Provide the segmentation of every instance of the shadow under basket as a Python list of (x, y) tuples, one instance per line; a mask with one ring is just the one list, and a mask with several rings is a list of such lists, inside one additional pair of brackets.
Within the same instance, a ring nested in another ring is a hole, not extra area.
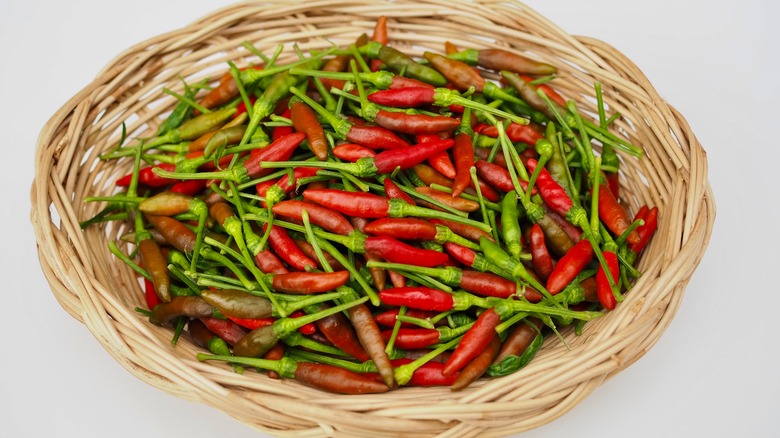
[[(642, 72), (626, 57), (602, 41), (569, 35), (525, 5), (515, 2), (448, 0), (348, 1), (328, 0), (313, 2), (278, 0), (271, 2), (244, 2), (218, 10), (190, 25), (135, 45), (111, 61), (95, 79), (54, 114), (40, 134), (36, 157), (36, 177), (32, 189), (32, 215), (41, 265), (56, 298), (67, 312), (86, 325), (111, 356), (141, 380), (181, 398), (205, 403), (263, 432), (278, 436), (314, 437), (323, 436), (387, 437), (412, 436), (503, 436), (539, 427), (566, 413), (604, 381), (642, 357), (659, 339), (680, 306), (685, 288), (707, 246), (716, 212), (708, 180), (706, 154), (682, 116), (662, 99)], [(617, 309), (591, 323), (579, 337), (570, 330), (561, 332), (569, 347), (551, 335), (532, 363), (507, 377), (481, 379), (463, 391), (453, 392), (448, 388), (404, 388), (377, 395), (334, 395), (288, 380), (274, 380), (261, 373), (235, 374), (226, 364), (196, 360), (199, 349), (184, 335), (176, 347), (171, 346), (171, 330), (151, 325), (135, 308), (145, 306), (137, 275), (109, 252), (107, 245), (129, 230), (126, 223), (105, 223), (81, 231), (79, 221), (94, 215), (103, 205), (83, 202), (85, 197), (113, 195), (115, 179), (132, 171), (132, 160), (101, 161), (98, 156), (118, 143), (124, 121), (129, 139), (151, 136), (177, 102), (161, 89), (181, 90), (181, 77), (191, 84), (206, 77), (217, 78), (226, 71), (228, 59), (240, 67), (258, 60), (242, 43), (247, 40), (264, 53), (271, 53), (282, 43), (289, 58), (295, 42), (304, 52), (351, 45), (362, 32), (370, 34), (378, 17), (387, 15), (390, 45), (417, 57), (427, 50), (442, 53), (445, 40), (463, 48), (503, 47), (559, 67), (554, 87), (588, 114), (596, 114), (594, 82), (603, 83), (605, 106), (621, 115), (611, 130), (644, 150), (641, 160), (621, 154), (621, 199), (632, 213), (642, 205), (659, 206), (659, 230), (640, 258), (639, 267), (643, 274)]]

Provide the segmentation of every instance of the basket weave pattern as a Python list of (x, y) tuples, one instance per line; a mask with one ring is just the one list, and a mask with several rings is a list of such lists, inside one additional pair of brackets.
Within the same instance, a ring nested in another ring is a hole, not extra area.
[[(36, 157), (36, 179), (32, 188), (32, 216), (42, 268), (56, 298), (67, 312), (86, 325), (106, 350), (135, 376), (176, 396), (205, 403), (265, 432), (281, 436), (501, 436), (541, 426), (567, 412), (605, 380), (637, 360), (654, 345), (679, 308), (685, 288), (708, 243), (716, 211), (707, 179), (706, 154), (682, 116), (662, 99), (644, 75), (630, 60), (607, 44), (593, 39), (570, 36), (523, 4), (510, 1), (425, 0), (369, 1), (331, 0), (304, 2), (274, 0), (260, 3), (247, 2), (221, 9), (186, 27), (140, 43), (116, 57), (87, 86), (55, 113), (40, 135)], [(273, 380), (260, 373), (234, 374), (228, 366), (195, 360), (199, 349), (184, 339), (175, 348), (170, 345), (171, 331), (150, 324), (133, 309), (144, 304), (136, 275), (109, 253), (107, 243), (129, 230), (123, 224), (107, 224), (80, 231), (78, 222), (95, 214), (103, 205), (83, 203), (85, 196), (111, 195), (117, 178), (131, 171), (132, 160), (102, 162), (97, 156), (118, 143), (123, 121), (130, 139), (151, 135), (177, 101), (160, 90), (165, 86), (182, 94), (181, 76), (191, 84), (205, 77), (219, 78), (230, 59), (240, 67), (258, 60), (240, 44), (248, 40), (264, 53), (272, 53), (279, 43), (287, 46), (283, 56), (291, 55), (293, 42), (305, 51), (352, 44), (361, 33), (370, 33), (378, 16), (387, 15), (390, 44), (415, 56), (426, 50), (441, 52), (446, 40), (462, 48), (504, 47), (560, 67), (555, 87), (587, 112), (595, 112), (593, 82), (602, 82), (608, 112), (621, 112), (615, 131), (646, 151), (641, 161), (623, 157), (623, 200), (634, 213), (641, 204), (660, 207), (659, 230), (639, 262), (643, 276), (614, 312), (587, 325), (582, 337), (564, 331), (570, 350), (552, 336), (527, 368), (501, 379), (484, 379), (455, 394), (447, 388), (405, 388), (381, 395), (343, 396), (322, 392), (288, 380)]]

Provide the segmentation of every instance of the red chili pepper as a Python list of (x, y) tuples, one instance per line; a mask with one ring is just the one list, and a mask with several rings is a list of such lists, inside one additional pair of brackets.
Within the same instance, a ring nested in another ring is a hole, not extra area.
[(405, 88), (393, 88), (386, 90), (379, 90), (368, 95), (368, 101), (381, 105), (405, 108), (414, 107), (431, 104), (434, 102), (435, 89), (432, 87), (423, 87), (416, 86)]
[(516, 283), (493, 273), (468, 270), (462, 270), (459, 286), (465, 290), (482, 296), (486, 296), (502, 298), (509, 298), (517, 293)]
[(380, 174), (393, 172), (397, 168), (403, 170), (407, 169), (417, 164), (438, 153), (445, 151), (454, 145), (453, 139), (439, 139), (441, 140), (423, 143), (403, 150), (389, 150), (378, 154), (374, 159), (374, 165)]
[(328, 156), (328, 144), (323, 127), (318, 120), (315, 111), (303, 102), (295, 100), (290, 107), (291, 115), (293, 126), (297, 131), (305, 133), (311, 150), (320, 161), (326, 160)]
[(161, 302), (155, 290), (154, 284), (148, 279), (144, 278), (145, 288), (145, 299), (148, 309), (150, 310), (154, 309), (155, 306)]
[(295, 190), (300, 179), (315, 176), (319, 169), (311, 167), (299, 167), (294, 169), (292, 181), (289, 177), (289, 174), (286, 174), (276, 181), (267, 181), (256, 185), (257, 195), (265, 198), (264, 207), (268, 204), (274, 205), (280, 201), (288, 194)]
[(232, 321), (241, 326), (250, 330), (254, 330), (265, 326), (269, 326), (273, 324), (276, 319), (272, 317), (260, 318), (239, 318), (228, 315), (225, 316)]
[(436, 218), (428, 220), (433, 224), (444, 225), (457, 235), (478, 243), (480, 238), (484, 237), (492, 241), (495, 239), (490, 234), (474, 226), (443, 219), (434, 219)]
[(637, 243), (629, 243), (629, 249), (637, 254), (641, 252), (647, 244), (657, 228), (657, 220), (658, 208), (654, 206), (643, 219), (646, 223), (636, 230), (640, 238)]
[(240, 326), (234, 322), (229, 320), (221, 319), (210, 317), (202, 317), (200, 319), (209, 330), (229, 344), (234, 346), (247, 332)]
[[(285, 354), (286, 346), (282, 343), (278, 343), (269, 350), (263, 355), (263, 359), (270, 360), (279, 360), (283, 358)], [(272, 370), (268, 370), (267, 374), (270, 378), (277, 379), (281, 377), (276, 371)]]
[(447, 152), (441, 152), (431, 157), (426, 160), (429, 165), (446, 177), (451, 179), (455, 177), (456, 173), (455, 167)]
[[(317, 329), (315, 323), (307, 323), (299, 328), (298, 330), (301, 334), (306, 335), (310, 335), (314, 333)], [(302, 317), (307, 314), (300, 310), (296, 310), (289, 316), (292, 318), (297, 318)]]
[[(442, 386), (448, 386), (453, 384), (459, 373), (446, 377), (442, 375), (443, 363), (432, 361), (423, 364), (414, 371), (410, 380), (405, 384), (408, 386), (427, 387)], [(391, 361), (394, 367), (398, 367), (413, 362), (412, 358), (402, 358)]]
[(206, 180), (186, 180), (174, 184), (170, 189), (171, 192), (185, 194), (190, 196), (194, 196), (201, 192), (205, 188), (206, 184)]
[(455, 380), (449, 388), (453, 391), (457, 391), (465, 388), (484, 374), (488, 369), (497, 355), (501, 346), (501, 341), (499, 335), (495, 333), (487, 345), (473, 360), (462, 369)]
[[(619, 204), (617, 200), (609, 189), (607, 185), (601, 184), (599, 188), (598, 205), (599, 217), (606, 227), (618, 237), (630, 228), (631, 222), (627, 213), (623, 206)], [(627, 242), (630, 244), (638, 244), (641, 238), (635, 229), (628, 234)]]
[(256, 254), (254, 258), (257, 266), (265, 273), (281, 274), (289, 272), (273, 252), (268, 250), (263, 250)]
[[(557, 103), (563, 107), (567, 106), (564, 98), (557, 92), (553, 88), (548, 85), (543, 83), (543, 84), (536, 85), (536, 89), (540, 90), (552, 100)], [(529, 83), (533, 81), (533, 78), (523, 75), (519, 75), (522, 79)]]
[[(285, 125), (286, 126), (277, 126), (273, 128), (271, 137), (273, 141), (277, 140), (282, 137), (295, 133), (295, 129), (293, 126), (289, 126)], [(280, 116), (291, 120), (291, 112), (290, 108), (286, 108)], [(245, 111), (246, 106), (243, 110)]]
[(342, 160), (350, 162), (357, 162), (360, 158), (369, 157), (374, 158), (377, 153), (372, 149), (353, 143), (346, 143), (334, 147), (331, 151), (334, 156)]
[(412, 205), (416, 205), (413, 199), (406, 193), (398, 187), (398, 185), (389, 178), (385, 178), (383, 182), (384, 189), (385, 195), (388, 199), (400, 199), (408, 204)]
[(367, 237), (365, 240), (365, 251), (379, 256), (391, 263), (404, 263), (418, 266), (431, 267), (437, 266), (447, 262), (448, 258), (446, 254), (432, 250), (422, 249), (414, 247), (389, 237), (379, 236)]
[[(375, 319), (378, 324), (388, 327), (392, 327), (395, 325), (397, 317), (399, 313), (399, 308), (394, 308), (375, 315)], [(432, 311), (428, 311), (410, 308), (407, 308), (405, 312), (404, 316), (414, 318), (426, 320), (431, 318), (437, 315), (437, 313)], [(417, 327), (415, 324), (407, 322), (402, 322), (400, 327), (408, 328)]]
[(388, 129), (380, 126), (366, 125), (361, 125), (353, 124), (344, 138), (348, 141), (373, 149), (382, 149), (390, 150), (407, 148), (411, 146), (409, 143)]
[[(440, 335), (439, 331), (435, 329), (417, 328), (401, 328), (398, 332), (395, 341), (395, 347), (402, 349), (415, 349), (426, 348), (439, 342)], [(390, 338), (393, 330), (386, 330), (381, 333), (386, 343)]]
[[(522, 125), (517, 123), (512, 122), (504, 129), (508, 137), (513, 143), (520, 142), (533, 146), (535, 145), (538, 140), (544, 138), (543, 133), (539, 132), (535, 126), (530, 124), (526, 125)], [(498, 138), (498, 130), (496, 126), (486, 126), (478, 132), (479, 134), (494, 138)]]
[(243, 166), (246, 172), (246, 177), (241, 180), (246, 179), (257, 178), (265, 175), (270, 172), (270, 169), (260, 167), (260, 163), (267, 161), (284, 161), (290, 158), (295, 150), (306, 137), (306, 134), (298, 132), (279, 138), (266, 147), (258, 149), (254, 149), (250, 152), (249, 157)]
[(379, 292), (379, 296), (381, 301), (386, 304), (396, 306), (407, 306), (415, 309), (442, 312), (447, 311), (452, 309), (454, 305), (454, 300), (452, 295), (440, 290), (421, 286), (408, 286), (389, 289)]
[(615, 173), (609, 172), (605, 172), (605, 177), (609, 188), (611, 192), (616, 199), (619, 199), (619, 175), (616, 171)]
[(327, 292), (333, 290), (346, 284), (349, 279), (350, 275), (348, 271), (344, 270), (343, 271), (327, 272), (295, 272), (273, 275), (271, 286), (274, 290), (284, 293), (293, 294), (311, 294)]
[[(387, 16), (380, 16), (377, 20), (371, 40), (378, 42), (384, 45), (388, 44), (387, 20)], [(372, 59), (370, 63), (370, 68), (373, 73), (379, 70), (384, 63), (379, 59)]]
[[(515, 189), (510, 175), (507, 169), (497, 164), (488, 162), (480, 159), (474, 165), (477, 170), (477, 175), (489, 184), (497, 189), (505, 192), (509, 192)], [(525, 192), (528, 190), (528, 182), (523, 180), (518, 181)], [(533, 187), (531, 192), (532, 196), (538, 194), (536, 187)]]
[(546, 288), (550, 294), (556, 294), (563, 290), (584, 268), (592, 259), (594, 254), (591, 244), (588, 240), (583, 239), (576, 244), (560, 259), (547, 280)]
[[(234, 119), (237, 117), (241, 114), (247, 112), (247, 108), (245, 103), (242, 100), (236, 107), (236, 112), (230, 117)], [(250, 104), (253, 105), (257, 102), (257, 97), (253, 95), (252, 94), (249, 98)], [(292, 132), (291, 130), (290, 133)]]
[[(302, 271), (316, 268), (316, 263), (304, 254), (296, 245), (284, 228), (277, 226), (272, 226), (268, 241), (274, 253), (291, 266), (296, 269)], [(264, 223), (263, 230), (265, 232), (268, 225)]]
[[(156, 175), (153, 171), (154, 167), (171, 172), (175, 170), (176, 164), (162, 163), (160, 164), (140, 169), (138, 175), (138, 183), (148, 187), (163, 187), (180, 181), (177, 179), (166, 178)], [(132, 178), (132, 173), (117, 180), (115, 184), (121, 187), (128, 187)]]
[[(543, 200), (553, 211), (565, 217), (573, 205), (572, 200), (562, 187), (555, 181), (546, 169), (542, 168), (537, 177), (536, 185)], [(537, 161), (533, 159), (528, 159), (526, 164), (530, 172), (535, 172)]]
[[(316, 325), (320, 332), (334, 345), (346, 353), (356, 358), (362, 362), (370, 360), (370, 358), (361, 345), (353, 327), (350, 324), (346, 317), (341, 313), (337, 313), (320, 319), (316, 321)], [(320, 309), (328, 307), (325, 305), (321, 305)]]
[(447, 253), (454, 259), (458, 262), (464, 265), (469, 267), (473, 267), (478, 255), (475, 251), (457, 244), (451, 242), (447, 242), (444, 246)]
[(474, 149), (471, 138), (468, 132), (460, 132), (455, 137), (455, 144), (453, 148), (453, 155), (456, 166), (456, 174), (452, 186), (452, 197), (458, 197), (472, 182), (470, 171), (471, 167), (474, 166), (475, 157), (474, 154)]
[(335, 210), (349, 216), (365, 218), (380, 218), (388, 216), (389, 205), (387, 198), (369, 193), (361, 192), (348, 192), (332, 189), (308, 189), (303, 192), (304, 199), (311, 201)]
[(466, 333), (444, 366), (443, 371), (443, 376), (449, 376), (462, 369), (485, 349), (497, 335), (495, 328), (500, 323), (501, 319), (494, 309), (490, 308), (482, 313), (472, 327)]
[(545, 244), (545, 239), (544, 234), (541, 228), (538, 224), (533, 224), (530, 230), (529, 236), (532, 258), (532, 264), (535, 272), (542, 281), (547, 281), (554, 267), (554, 263), (552, 258), (549, 253)]
[(433, 89), (434, 86), (416, 79), (408, 77), (395, 75), (393, 76), (388, 88), (392, 90), (398, 89), (402, 89), (418, 87), (425, 88)]
[(271, 208), (274, 214), (298, 220), (302, 220), (302, 214), (305, 209), (308, 212), (310, 217), (311, 223), (319, 226), (326, 230), (336, 234), (348, 235), (355, 229), (352, 225), (341, 213), (311, 202), (292, 200), (286, 200), (278, 203)]
[[(224, 168), (229, 165), (233, 158), (233, 154), (222, 156), (215, 165), (214, 160), (202, 162), (198, 167), (198, 170), (205, 171), (212, 171), (218, 169)], [(187, 153), (184, 159), (189, 160), (203, 159), (204, 154), (205, 150), (201, 150)], [(209, 185), (207, 181), (205, 184)]]
[(416, 218), (382, 218), (369, 223), (365, 228), (365, 232), (372, 235), (386, 236), (404, 240), (435, 240), (438, 231), (435, 225), (425, 220)]
[[(608, 278), (606, 273), (600, 264), (596, 275), (596, 284), (599, 301), (606, 310), (614, 310), (617, 302)], [(605, 249), (604, 249), (602, 253), (610, 272), (613, 281), (617, 284), (619, 280), (620, 270), (618, 258), (615, 252)]]

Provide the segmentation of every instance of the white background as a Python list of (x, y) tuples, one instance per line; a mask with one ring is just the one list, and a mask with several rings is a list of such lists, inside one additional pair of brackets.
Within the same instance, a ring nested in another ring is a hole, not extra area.
[[(778, 81), (778, 3), (767, 0), (629, 2), (616, 0), (556, 1), (528, 0), (528, 4), (572, 34), (589, 35), (611, 43), (640, 66), (665, 99), (681, 111), (708, 152), (711, 180), (718, 208), (717, 221), (707, 253), (691, 281), (678, 314), (655, 348), (559, 420), (524, 435), (528, 437), (575, 435), (579, 437), (736, 436), (778, 436), (780, 398), (777, 285), (780, 206), (777, 200), (778, 170)], [(0, 0), (0, 113), (5, 209), (2, 219), (2, 291), (0, 385), (0, 435), (10, 437), (55, 436), (99, 437), (228, 436), (233, 438), (265, 436), (208, 407), (179, 400), (136, 379), (112, 360), (87, 330), (59, 308), (40, 270), (29, 215), (29, 192), (34, 173), (33, 157), (37, 136), (47, 119), (118, 53), (140, 41), (187, 24), (227, 2), (198, 0), (179, 1), (135, 0), (131, 2), (85, 1)]]

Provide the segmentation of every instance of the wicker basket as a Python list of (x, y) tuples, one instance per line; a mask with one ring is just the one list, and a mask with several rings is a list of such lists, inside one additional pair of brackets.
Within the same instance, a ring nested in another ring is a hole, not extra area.
[[(275, 0), (261, 3), (247, 2), (221, 9), (186, 27), (143, 42), (122, 53), (52, 117), (41, 134), (36, 155), (36, 178), (32, 191), (32, 215), (42, 267), (54, 293), (64, 309), (87, 326), (109, 353), (135, 376), (176, 396), (205, 403), (269, 434), (284, 436), (501, 436), (538, 427), (566, 413), (605, 380), (637, 360), (654, 345), (679, 308), (685, 288), (708, 243), (716, 211), (707, 179), (706, 154), (681, 115), (663, 101), (646, 77), (631, 61), (604, 42), (569, 35), (521, 3), (509, 1), (423, 0), (372, 1), (326, 0), (312, 2)], [(176, 102), (160, 91), (163, 86), (181, 92), (180, 76), (191, 82), (225, 72), (227, 59), (241, 66), (257, 60), (240, 44), (247, 40), (268, 54), (279, 44), (298, 43), (302, 51), (351, 44), (360, 33), (370, 32), (378, 16), (388, 16), (389, 37), (393, 45), (418, 56), (425, 50), (441, 51), (445, 40), (462, 47), (498, 46), (516, 50), (558, 66), (561, 78), (555, 81), (557, 89), (587, 110), (594, 112), (593, 82), (604, 83), (605, 100), (611, 112), (619, 111), (618, 132), (646, 150), (641, 161), (623, 156), (624, 199), (633, 211), (641, 204), (659, 205), (661, 215), (658, 233), (642, 257), (640, 269), (645, 273), (618, 309), (589, 325), (580, 338), (564, 331), (570, 350), (551, 338), (533, 362), (520, 372), (503, 378), (481, 380), (462, 392), (452, 393), (446, 388), (405, 388), (381, 395), (343, 396), (324, 393), (289, 380), (273, 380), (260, 373), (233, 374), (229, 367), (195, 360), (198, 348), (184, 341), (171, 348), (169, 330), (153, 326), (132, 309), (144, 303), (135, 275), (107, 251), (107, 243), (126, 231), (123, 225), (109, 224), (82, 232), (77, 222), (94, 214), (102, 206), (81, 202), (87, 196), (113, 194), (113, 180), (129, 171), (132, 161), (102, 162), (97, 156), (118, 141), (123, 120), (130, 136), (149, 136)]]

